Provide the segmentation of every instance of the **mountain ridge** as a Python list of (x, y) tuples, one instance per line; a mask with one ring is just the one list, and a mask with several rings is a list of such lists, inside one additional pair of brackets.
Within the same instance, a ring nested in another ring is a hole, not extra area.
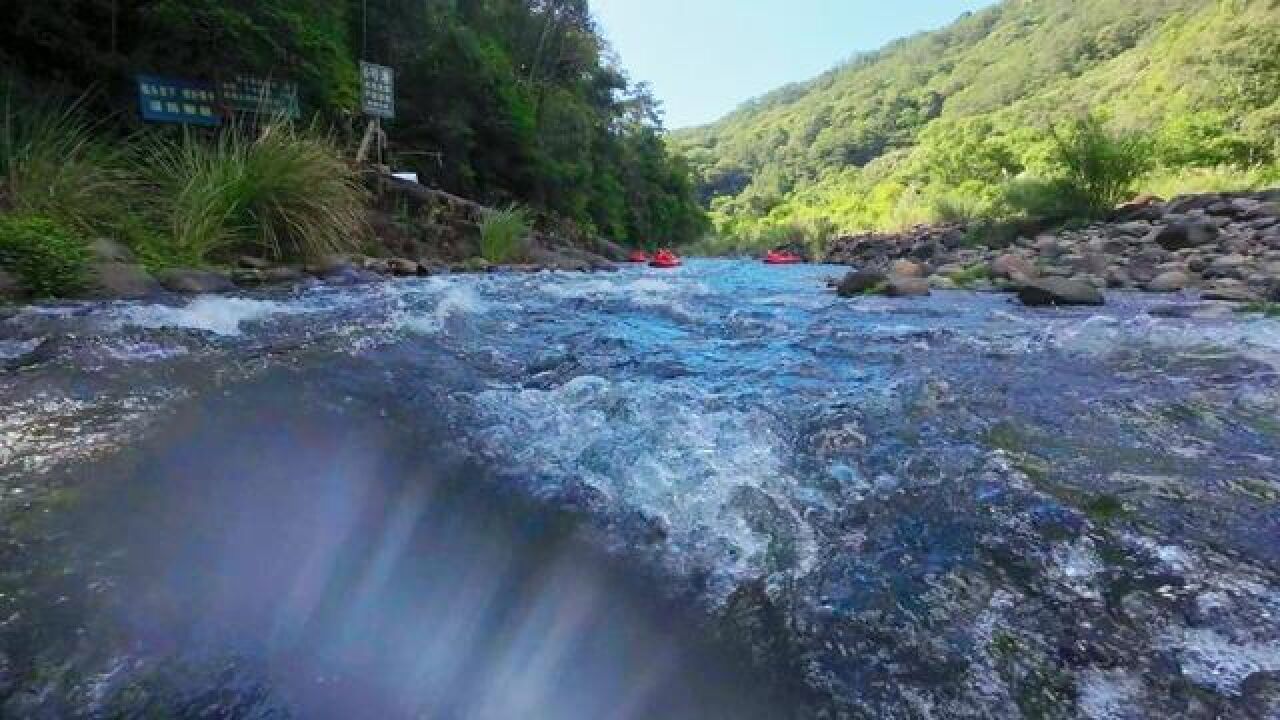
[[(1144, 131), (1158, 137), (1163, 170), (1231, 166), (1243, 169), (1276, 164), (1280, 113), (1280, 4), (1274, 0), (1155, 0), (1138, 4), (1109, 0), (1007, 0), (991, 7), (965, 14), (947, 27), (893, 41), (880, 50), (860, 55), (810, 80), (788, 85), (749, 101), (714, 123), (672, 133), (697, 173), (700, 199), (715, 211), (721, 234), (758, 235), (771, 228), (826, 219), (842, 230), (875, 229), (923, 218), (924, 212), (903, 212), (900, 201), (912, 193), (937, 199), (945, 185), (975, 184), (967, 199), (989, 205), (1000, 178), (1045, 169), (1049, 125), (1093, 111), (1119, 129)], [(926, 153), (965, 145), (1009, 156), (995, 174), (964, 173), (941, 182), (928, 174)], [(876, 208), (821, 208), (845, 194), (883, 195)]]

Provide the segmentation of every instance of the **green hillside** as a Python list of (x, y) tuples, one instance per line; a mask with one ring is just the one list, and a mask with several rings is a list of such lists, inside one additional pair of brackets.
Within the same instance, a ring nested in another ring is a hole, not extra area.
[(879, 52), (857, 58), (807, 83), (790, 86), (748, 103), (718, 123), (677, 133), (676, 139), (695, 167), (703, 200), (713, 209), (721, 234), (750, 245), (802, 231), (813, 237), (836, 231), (897, 227), (921, 221), (1008, 214), (1008, 189), (1015, 178), (1051, 174), (1051, 130), (1092, 112), (1114, 132), (1139, 132), (1149, 139), (1154, 169), (1140, 184), (1154, 192), (1256, 185), (1280, 180), (1274, 168), (1280, 155), (1280, 1), (1260, 0), (1008, 0), (998, 6), (962, 17), (947, 28), (896, 42)]

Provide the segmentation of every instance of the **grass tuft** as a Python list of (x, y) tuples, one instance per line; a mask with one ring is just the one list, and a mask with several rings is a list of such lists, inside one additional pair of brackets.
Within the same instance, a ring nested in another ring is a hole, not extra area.
[(527, 250), (525, 243), (531, 229), (531, 223), (528, 211), (524, 208), (514, 205), (505, 208), (488, 210), (480, 223), (480, 248), (482, 257), (491, 264), (502, 264), (514, 262), (524, 257)]

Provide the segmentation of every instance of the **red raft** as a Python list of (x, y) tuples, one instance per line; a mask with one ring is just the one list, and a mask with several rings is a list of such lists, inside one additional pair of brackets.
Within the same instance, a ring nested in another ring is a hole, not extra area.
[(798, 255), (785, 251), (770, 250), (766, 254), (763, 260), (764, 263), (774, 265), (783, 265), (798, 264), (803, 262), (803, 258)]
[(648, 254), (642, 250), (634, 250), (628, 257), (628, 262), (635, 263), (645, 263), (649, 262), (650, 258)]
[(679, 257), (670, 250), (662, 249), (655, 253), (649, 264), (652, 267), (657, 268), (668, 269), (680, 267), (681, 261)]

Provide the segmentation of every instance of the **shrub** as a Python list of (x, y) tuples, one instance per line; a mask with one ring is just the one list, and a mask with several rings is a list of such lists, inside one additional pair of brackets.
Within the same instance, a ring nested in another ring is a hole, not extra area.
[(312, 259), (356, 249), (365, 231), (367, 195), (356, 170), (345, 161), (332, 139), (318, 132), (300, 130), (285, 122), (272, 122), (253, 135), (240, 127), (229, 128), (210, 141), (187, 131), (176, 140), (153, 138), (147, 147), (141, 171), (156, 191), (150, 212), (158, 222), (170, 224), (171, 237), (148, 249), (153, 264), (172, 258), (199, 265), (234, 251), (281, 259), (291, 258)]
[(524, 256), (526, 249), (523, 243), (529, 234), (531, 227), (528, 210), (515, 205), (500, 209), (491, 209), (486, 212), (480, 224), (481, 244), (481, 255), (488, 263), (496, 264), (510, 263)]
[(1095, 204), (1075, 185), (1066, 179), (1047, 179), (1024, 177), (1006, 183), (1002, 190), (1005, 204), (1028, 217), (1038, 218), (1054, 224), (1078, 218), (1091, 217), (1095, 212)]
[(37, 297), (67, 296), (83, 289), (86, 281), (86, 269), (90, 256), (89, 250), (82, 238), (51, 218), (27, 214), (0, 215), (0, 266), (16, 275), (28, 292)]
[(1089, 116), (1077, 121), (1065, 132), (1051, 126), (1050, 131), (1053, 142), (1053, 156), (1062, 173), (1060, 179), (1072, 194), (1083, 201), (1092, 215), (1100, 215), (1106, 213), (1131, 196), (1135, 184), (1153, 167), (1153, 145), (1146, 136), (1135, 132), (1117, 133), (1109, 132), (1097, 117)]
[(0, 86), (0, 205), (25, 213), (44, 216), (87, 234), (107, 229), (122, 213), (122, 198), (131, 187), (124, 169), (122, 145), (110, 145), (94, 138), (97, 128), (82, 118), (78, 103), (68, 104), (42, 98), (17, 98), (11, 85)]

